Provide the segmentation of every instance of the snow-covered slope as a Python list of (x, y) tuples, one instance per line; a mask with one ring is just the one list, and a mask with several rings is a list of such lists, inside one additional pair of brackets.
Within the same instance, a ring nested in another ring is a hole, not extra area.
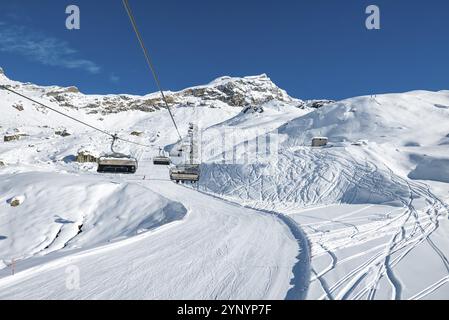
[[(259, 114), (247, 120), (248, 115), (240, 115), (222, 124), (230, 129), (235, 123), (243, 123), (257, 129), (259, 136), (275, 129), (279, 135), (280, 151), (276, 161), (266, 164), (275, 174), (262, 176), (261, 171), (266, 169), (260, 163), (220, 165), (212, 164), (204, 166), (203, 187), (219, 194), (236, 196), (240, 198), (263, 200), (270, 203), (281, 202), (298, 203), (302, 206), (324, 203), (344, 202), (381, 203), (393, 201), (408, 194), (407, 184), (392, 181), (387, 167), (394, 169), (395, 173), (415, 179), (446, 181), (444, 173), (449, 171), (446, 140), (449, 133), (446, 125), (449, 121), (449, 96), (447, 91), (435, 92), (418, 91), (406, 93), (354, 98), (331, 104), (288, 121), (288, 116), (284, 113), (284, 124), (276, 122), (276, 116)], [(326, 136), (334, 147), (321, 149), (309, 147), (314, 136)], [(372, 164), (364, 158), (367, 152), (371, 152)], [(357, 180), (358, 191), (355, 195), (352, 184)], [(240, 181), (232, 181), (238, 185), (226, 183), (234, 176)], [(374, 187), (369, 181), (377, 181)], [(333, 188), (328, 188), (330, 182)], [(243, 141), (236, 141), (239, 145)], [(383, 170), (377, 169), (384, 166)]]
[[(186, 209), (180, 204), (170, 201), (134, 184), (127, 184), (65, 174), (56, 174), (45, 172), (28, 172), (13, 175), (9, 174), (1, 175), (0, 188), (1, 217), (0, 234), (8, 236), (0, 242), (0, 250), (3, 260), (7, 263), (13, 259), (22, 260), (34, 255), (43, 255), (62, 248), (68, 248), (89, 247), (122, 237), (128, 237), (176, 220), (182, 219), (186, 213)], [(23, 203), (16, 208), (7, 205), (8, 200), (18, 196), (23, 197)]]
[(362, 139), (379, 143), (390, 142), (398, 146), (419, 146), (438, 145), (445, 141), (449, 132), (445, 125), (449, 119), (449, 91), (443, 91), (437, 92), (419, 91), (400, 94), (390, 94), (353, 98), (341, 101), (327, 106), (298, 119), (284, 126), (280, 131), (288, 136), (289, 144), (293, 146), (298, 145), (308, 144), (313, 136), (318, 136), (322, 135), (330, 137), (330, 141), (336, 143), (347, 141), (354, 142)]
[[(167, 167), (153, 167), (151, 159), (159, 149), (177, 143), (177, 135), (157, 93), (141, 97), (129, 95), (84, 95), (75, 88), (45, 87), (12, 81), (0, 73), (0, 83), (109, 132), (118, 133), (121, 137), (152, 146), (145, 148), (121, 142), (116, 146), (119, 151), (132, 154), (141, 160), (137, 174), (129, 176), (100, 175), (95, 172), (95, 164), (76, 164), (74, 157), (79, 149), (89, 149), (97, 153), (109, 151), (110, 137), (0, 90), (0, 134), (26, 134), (17, 141), (0, 142), (0, 277), (0, 298), (247, 298), (372, 299), (445, 298), (449, 295), (448, 233), (449, 171), (448, 143), (449, 91), (432, 92), (424, 91), (353, 98), (336, 102), (325, 100), (304, 101), (290, 97), (265, 75), (241, 78), (222, 77), (206, 85), (168, 93), (182, 135), (186, 135), (190, 121), (199, 126), (201, 139), (199, 143), (202, 175), (198, 187), (187, 189), (169, 182)], [(61, 279), (72, 263), (80, 269), (85, 280), (79, 290), (68, 290)], [(313, 136), (328, 136), (330, 144), (322, 148), (311, 148)], [(10, 206), (14, 197), (24, 202), (16, 207)], [(257, 155), (262, 151), (270, 150), (268, 159)], [(9, 277), (14, 260), (17, 274)], [(70, 135), (64, 137), (56, 133), (65, 129)]]
[[(359, 144), (367, 144), (375, 153), (383, 158), (396, 172), (406, 175), (413, 179), (430, 180), (448, 182), (444, 174), (449, 169), (447, 147), (449, 132), (447, 125), (449, 121), (449, 91), (436, 92), (420, 91), (414, 91), (402, 94), (391, 94), (368, 97), (362, 97), (345, 100), (328, 106), (324, 109), (320, 109), (283, 126), (279, 131), (285, 138), (284, 144), (289, 147), (293, 147), (308, 144), (313, 136), (321, 135), (328, 136), (331, 142), (336, 145)], [(435, 170), (441, 172), (435, 175)]]
[[(238, 164), (204, 163), (200, 187), (203, 191), (256, 208), (287, 213), (304, 227), (312, 244), (313, 277), (309, 298), (336, 299), (393, 299), (437, 297), (448, 297), (449, 241), (443, 239), (449, 231), (448, 212), (449, 187), (446, 176), (448, 171), (447, 126), (449, 118), (449, 97), (447, 91), (435, 92), (418, 91), (406, 93), (354, 98), (328, 105), (287, 122), (277, 128), (280, 152), (270, 161)], [(328, 136), (330, 144), (327, 148), (312, 148), (311, 141), (314, 136)], [(265, 125), (266, 117), (257, 126), (252, 118), (252, 125), (259, 128), (259, 138), (273, 129)], [(245, 157), (252, 151), (242, 151), (241, 157)], [(244, 150), (242, 141), (237, 142), (240, 150)], [(232, 127), (232, 121), (226, 124)]]
[[(17, 299), (204, 299), (264, 299), (303, 298), (306, 291), (301, 283), (290, 285), (292, 271), (295, 267), (298, 245), (285, 224), (274, 216), (227, 203), (179, 186), (167, 181), (140, 181), (143, 186), (185, 205), (189, 212), (183, 221), (165, 225), (155, 230), (124, 240), (89, 250), (66, 252), (66, 255), (50, 254), (40, 259), (29, 260), (17, 265), (18, 272), (15, 276), (0, 279), (0, 299), (10, 298)], [(80, 276), (79, 288), (70, 289), (65, 282), (74, 269)], [(305, 271), (304, 278), (309, 277)], [(304, 259), (303, 265), (309, 261)]]

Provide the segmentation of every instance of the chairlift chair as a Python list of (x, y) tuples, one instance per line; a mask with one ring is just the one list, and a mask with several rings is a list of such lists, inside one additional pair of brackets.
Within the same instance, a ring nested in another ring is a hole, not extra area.
[(134, 174), (138, 167), (138, 162), (135, 158), (122, 154), (116, 153), (112, 153), (106, 155), (99, 158), (97, 172), (102, 173), (117, 173)]
[(160, 148), (159, 153), (159, 155), (153, 158), (153, 164), (156, 165), (170, 165), (171, 163), (171, 159), (165, 155), (162, 149), (163, 148)]
[(102, 173), (117, 173), (134, 174), (138, 167), (138, 162), (136, 158), (120, 153), (114, 151), (113, 147), (115, 142), (119, 138), (114, 134), (113, 139), (111, 146), (111, 153), (102, 156), (98, 159), (98, 163), (97, 172)]
[(170, 169), (170, 178), (172, 181), (176, 181), (177, 183), (182, 182), (195, 182), (199, 181), (200, 175), (200, 166), (197, 164), (182, 164), (174, 167)]

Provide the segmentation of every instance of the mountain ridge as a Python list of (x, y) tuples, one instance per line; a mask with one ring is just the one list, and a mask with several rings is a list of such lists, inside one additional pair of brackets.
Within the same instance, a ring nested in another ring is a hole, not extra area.
[[(168, 102), (172, 106), (185, 106), (218, 108), (225, 105), (242, 108), (250, 106), (259, 106), (271, 101), (278, 101), (299, 108), (318, 108), (335, 101), (325, 99), (319, 100), (309, 100), (305, 101), (291, 96), (284, 90), (279, 87), (265, 74), (252, 76), (238, 77), (223, 76), (216, 78), (207, 84), (194, 86), (177, 91), (164, 91)], [(9, 79), (1, 68), (0, 77), (0, 82), (13, 88), (38, 93), (38, 97), (54, 102), (60, 106), (75, 109), (85, 109), (86, 113), (103, 115), (131, 110), (136, 110), (146, 112), (153, 112), (165, 108), (165, 104), (162, 100), (159, 92), (150, 93), (145, 95), (119, 94), (84, 94), (75, 86), (63, 87), (55, 85), (43, 86), (27, 82), (25, 83)]]

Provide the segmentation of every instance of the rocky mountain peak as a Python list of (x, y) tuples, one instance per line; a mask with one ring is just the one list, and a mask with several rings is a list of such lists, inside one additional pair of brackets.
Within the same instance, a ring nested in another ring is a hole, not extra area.
[(242, 107), (249, 105), (259, 105), (272, 100), (278, 100), (284, 102), (300, 102), (300, 100), (290, 97), (285, 90), (283, 90), (273, 83), (269, 77), (265, 74), (245, 77), (240, 78), (227, 76), (218, 78), (214, 80), (207, 85), (190, 88), (182, 91), (183, 95), (190, 95), (201, 98), (207, 101), (210, 100), (218, 100), (231, 106)]
[[(175, 106), (208, 107), (212, 108), (231, 107), (237, 107), (244, 108), (249, 106), (257, 107), (271, 101), (278, 101), (283, 103), (290, 104), (294, 107), (306, 107), (305, 103), (288, 95), (286, 91), (280, 88), (265, 74), (243, 77), (232, 77), (228, 76), (220, 77), (205, 85), (192, 87), (176, 92), (165, 91), (165, 95), (170, 105)], [(83, 109), (89, 114), (104, 114), (117, 113), (130, 110), (137, 110), (145, 112), (153, 112), (165, 108), (165, 104), (162, 100), (159, 93), (154, 93), (143, 96), (129, 95), (125, 94), (119, 95), (86, 95), (80, 92), (77, 87), (42, 86), (13, 82), (17, 86), (26, 86), (28, 90), (34, 90), (42, 97), (63, 107), (77, 109)]]

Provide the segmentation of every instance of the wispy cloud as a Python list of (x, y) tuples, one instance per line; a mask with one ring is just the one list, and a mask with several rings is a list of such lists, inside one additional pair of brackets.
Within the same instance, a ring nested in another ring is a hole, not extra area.
[(11, 25), (0, 21), (0, 52), (7, 52), (21, 55), (31, 60), (50, 66), (55, 66), (70, 69), (79, 69), (84, 70), (93, 74), (99, 73), (101, 68), (94, 62), (90, 60), (79, 58), (79, 52), (71, 47), (67, 42), (53, 37), (50, 37), (42, 33), (23, 26)]
[(120, 77), (114, 74), (111, 74), (109, 78), (109, 79), (112, 83), (116, 84), (120, 82)]

